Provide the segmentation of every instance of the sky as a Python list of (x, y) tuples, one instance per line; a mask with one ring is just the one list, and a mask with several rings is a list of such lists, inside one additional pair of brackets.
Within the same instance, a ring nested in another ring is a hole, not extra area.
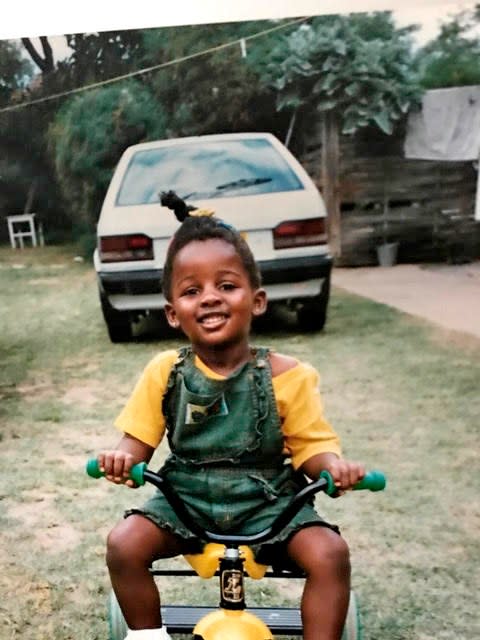
[(15, 38), (24, 36), (57, 35), (65, 33), (166, 26), (177, 24), (187, 24), (282, 17), (293, 17), (326, 13), (346, 13), (355, 11), (394, 10), (400, 16), (419, 16), (424, 24), (426, 33), (435, 29), (435, 25), (441, 17), (475, 4), (474, 0), (265, 0), (177, 0), (170, 2), (159, 0), (136, 0), (132, 2), (122, 2), (118, 0), (82, 0), (78, 2), (66, 2), (62, 0), (23, 0), (17, 3), (9, 2), (8, 10), (3, 11), (0, 23), (0, 38)]
[(51, 37), (65, 33), (166, 26), (178, 24), (188, 24), (283, 17), (292, 17), (330, 13), (346, 13), (357, 11), (392, 10), (398, 26), (420, 24), (421, 28), (416, 35), (418, 45), (422, 45), (437, 34), (441, 23), (451, 15), (475, 5), (475, 0), (336, 0), (332, 2), (325, 0), (235, 0), (176, 0), (170, 4), (163, 0), (136, 0), (132, 3), (123, 3), (118, 0), (85, 0), (75, 3), (68, 3), (63, 0), (24, 0), (18, 4), (9, 3), (9, 11), (3, 14), (0, 24), (0, 39), (27, 36), (49, 35), (57, 60), (68, 54), (64, 37)]

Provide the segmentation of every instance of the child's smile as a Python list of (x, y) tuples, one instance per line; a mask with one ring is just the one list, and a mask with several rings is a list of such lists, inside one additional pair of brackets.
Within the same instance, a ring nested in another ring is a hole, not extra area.
[(182, 329), (194, 346), (202, 348), (217, 347), (238, 344), (244, 341), (247, 345), (252, 316), (261, 314), (265, 309), (266, 302), (263, 290), (254, 290), (241, 259), (232, 245), (221, 239), (214, 238), (203, 241), (192, 241), (181, 249), (175, 257), (172, 275), (172, 299), (166, 306), (167, 317), (171, 325)]
[(199, 322), (206, 327), (210, 329), (216, 329), (220, 327), (225, 322), (228, 317), (227, 314), (211, 313), (206, 313), (199, 318)]

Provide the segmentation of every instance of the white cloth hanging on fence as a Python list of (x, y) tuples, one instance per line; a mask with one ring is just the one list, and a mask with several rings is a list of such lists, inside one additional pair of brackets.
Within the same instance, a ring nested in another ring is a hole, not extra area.
[(480, 152), (480, 85), (431, 90), (427, 91), (423, 96), (421, 112), (413, 111), (409, 114), (404, 149), (405, 157), (415, 159), (422, 159), (440, 161), (459, 161), (478, 160)]

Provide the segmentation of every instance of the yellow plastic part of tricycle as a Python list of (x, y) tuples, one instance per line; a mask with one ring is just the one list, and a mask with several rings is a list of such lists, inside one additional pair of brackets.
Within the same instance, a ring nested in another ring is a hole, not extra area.
[(250, 640), (273, 640), (273, 636), (264, 622), (252, 614), (244, 610), (240, 611), (233, 611), (221, 609), (207, 615), (198, 622), (194, 629), (193, 634), (201, 636), (205, 640)]
[[(213, 577), (219, 566), (219, 559), (223, 556), (225, 547), (221, 544), (215, 543), (207, 543), (204, 548), (202, 553), (185, 555), (185, 558), (199, 576), (206, 579)], [(268, 566), (260, 564), (255, 561), (253, 551), (247, 546), (239, 546), (240, 555), (244, 560), (244, 567), (247, 574), (250, 578), (257, 579), (261, 579), (265, 574)]]

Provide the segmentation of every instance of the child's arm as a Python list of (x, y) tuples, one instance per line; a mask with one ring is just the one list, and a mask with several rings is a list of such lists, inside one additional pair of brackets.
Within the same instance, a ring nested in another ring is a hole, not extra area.
[(135, 483), (129, 477), (129, 472), (133, 465), (140, 462), (149, 462), (154, 452), (154, 448), (132, 436), (125, 433), (115, 449), (101, 452), (97, 458), (100, 470), (105, 473), (106, 479), (117, 484), (123, 483), (132, 488), (136, 487)]
[(334, 453), (325, 452), (314, 455), (304, 462), (300, 470), (306, 475), (312, 479), (317, 479), (323, 470), (327, 470), (331, 475), (337, 487), (343, 491), (351, 488), (365, 476), (365, 469), (363, 464), (351, 461), (341, 458)]

